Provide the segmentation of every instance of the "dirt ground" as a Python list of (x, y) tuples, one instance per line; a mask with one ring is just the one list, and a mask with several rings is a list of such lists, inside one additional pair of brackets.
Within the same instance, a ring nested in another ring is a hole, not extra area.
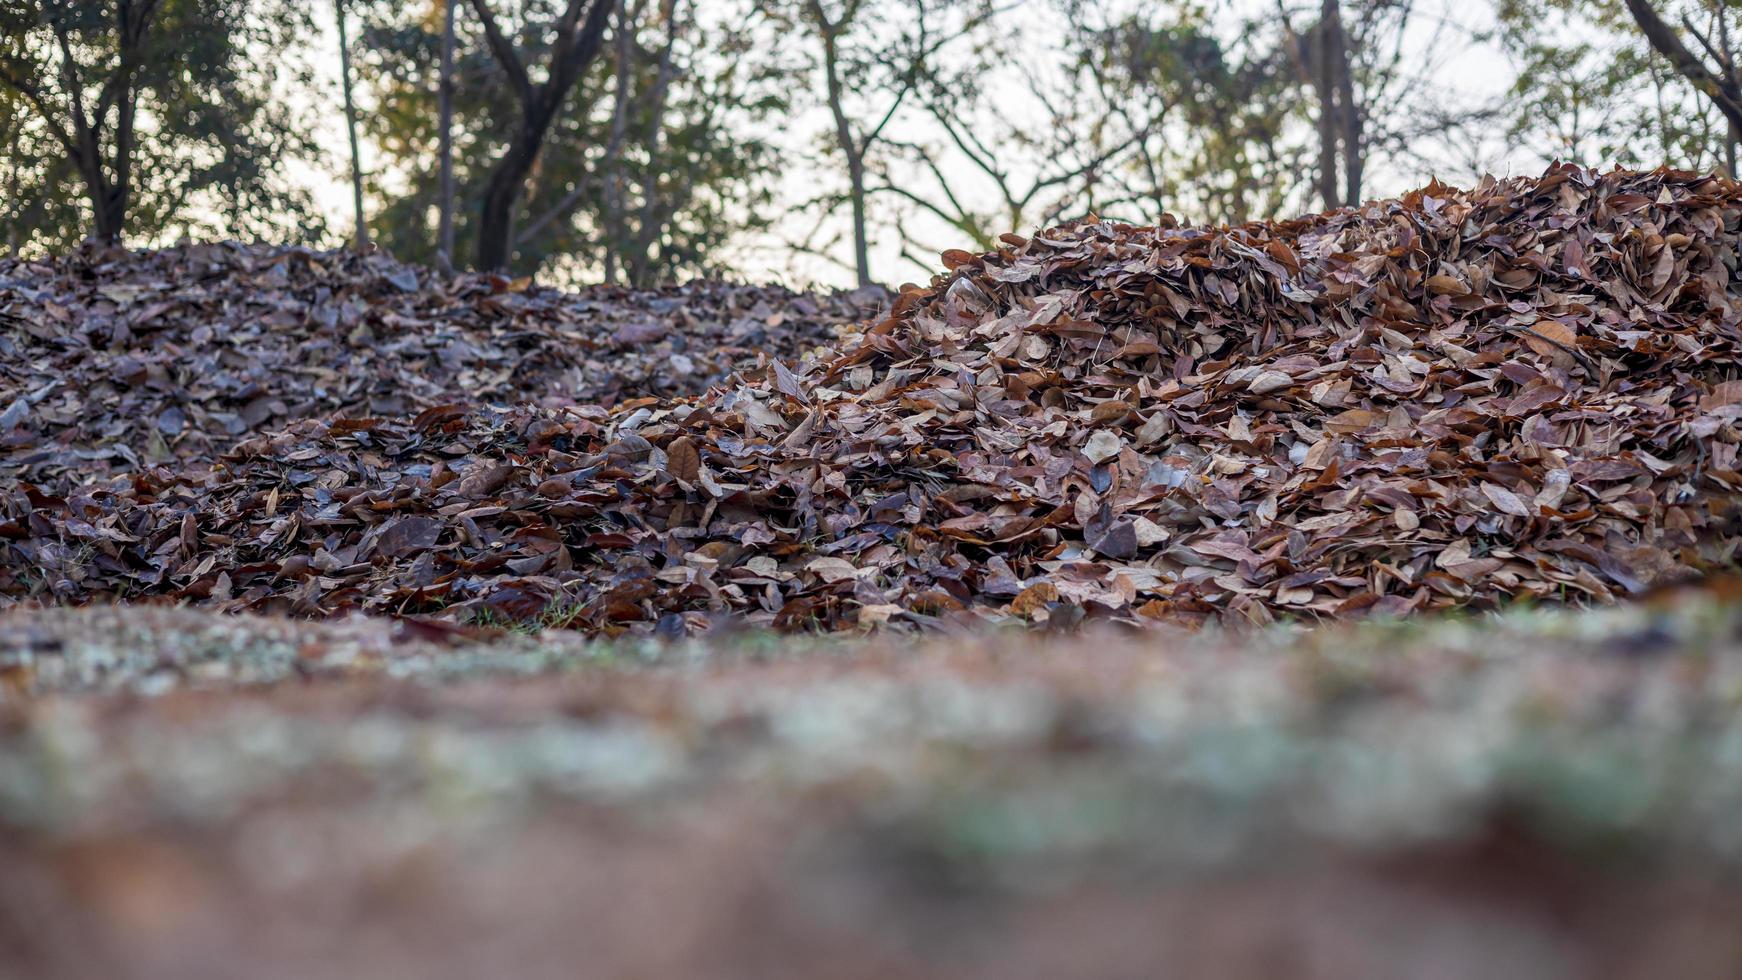
[(1516, 610), (1494, 617), (1229, 633), (1060, 638), (1018, 633), (908, 639), (780, 639), (753, 632), (658, 645), (363, 620), (314, 624), (163, 609), (11, 610), (0, 623), (0, 977), (424, 977), (1736, 977), (1742, 961), (1742, 613), (1731, 596), (1681, 592), (1628, 608), (1595, 612)]

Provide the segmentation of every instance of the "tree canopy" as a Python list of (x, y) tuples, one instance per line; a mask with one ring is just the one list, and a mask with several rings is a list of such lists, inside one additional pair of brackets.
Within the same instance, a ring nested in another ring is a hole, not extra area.
[[(772, 267), (864, 285), (930, 266), (945, 248), (979, 246), (1092, 212), (1129, 221), (1236, 222), (1356, 203), (1409, 179), (1535, 168), (1550, 160), (1736, 172), (1742, 102), (1732, 10), (1720, 0), (1488, 0), (1462, 5), (1404, 0), (1278, 0), (1273, 5), (1119, 0), (103, 0), (8, 0), (0, 5), (0, 206), (8, 250), (62, 250), (86, 236), (135, 244), (217, 236), (331, 243), (353, 228), (334, 189), (349, 173), (360, 237), (410, 261), (638, 285)], [(1458, 85), (1477, 63), (1500, 86)], [(346, 155), (339, 113), (358, 135)]]
[[(64, 247), (87, 233), (106, 239), (157, 239), (166, 235), (279, 237), (318, 234), (322, 221), (307, 192), (287, 180), (280, 166), (289, 157), (315, 153), (309, 114), (283, 93), (309, 84), (308, 70), (283, 54), (312, 32), (306, 5), (289, 0), (123, 0), (77, 4), (15, 0), (0, 6), (0, 124), (8, 128), (4, 179), (19, 190), (7, 210), (15, 226), (46, 247)], [(67, 205), (74, 187), (85, 198), (82, 214)]]

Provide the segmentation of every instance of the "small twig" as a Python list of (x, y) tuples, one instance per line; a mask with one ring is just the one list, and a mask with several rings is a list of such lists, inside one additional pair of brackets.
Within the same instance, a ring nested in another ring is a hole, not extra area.
[(1594, 363), (1581, 351), (1559, 340), (1542, 334), (1529, 327), (1510, 328), (1512, 332), (1526, 334), (1550, 344), (1571, 356), (1582, 366), (1593, 379), (1599, 378), (1599, 373)]

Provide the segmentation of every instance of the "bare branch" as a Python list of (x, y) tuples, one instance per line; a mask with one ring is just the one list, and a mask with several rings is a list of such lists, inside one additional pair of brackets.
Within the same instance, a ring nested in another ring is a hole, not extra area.
[(1742, 94), (1732, 80), (1722, 79), (1710, 71), (1684, 44), (1674, 30), (1661, 17), (1648, 0), (1623, 0), (1653, 48), (1668, 60), (1673, 67), (1711, 100), (1737, 130), (1742, 130)]
[(42, 94), (40, 88), (14, 73), (12, 66), (0, 60), (0, 82), (21, 94), (35, 107), (54, 137), (69, 154), (77, 154), (78, 147)]
[[(50, 23), (62, 55), (62, 83), (68, 99), (75, 133), (81, 145), (94, 136), (93, 127), (85, 114), (82, 92), (83, 87), (78, 63), (71, 49), (70, 40), (58, 18), (51, 16)], [(96, 125), (102, 125), (99, 119)]]
[(471, 0), (471, 4), (484, 29), (487, 44), (493, 56), (506, 73), (519, 101), (523, 107), (532, 106), (535, 95), (531, 80), (511, 41), (504, 35), (496, 18), (490, 8), (487, 0)]
[(553, 222), (572, 213), (573, 209), (586, 195), (590, 189), (592, 175), (589, 171), (578, 181), (575, 187), (554, 205), (516, 233), (513, 244), (517, 249), (534, 238)]
[(1683, 28), (1699, 42), (1701, 46), (1712, 59), (1728, 71), (1729, 67), (1725, 54), (1715, 46), (1711, 40), (1694, 26), (1690, 18), (1684, 14), (1680, 19)]
[(937, 217), (952, 227), (973, 239), (978, 243), (983, 243), (987, 237), (982, 232), (969, 214), (952, 215), (931, 201), (906, 188), (893, 184), (885, 184), (867, 188), (867, 194), (891, 194), (904, 199)]

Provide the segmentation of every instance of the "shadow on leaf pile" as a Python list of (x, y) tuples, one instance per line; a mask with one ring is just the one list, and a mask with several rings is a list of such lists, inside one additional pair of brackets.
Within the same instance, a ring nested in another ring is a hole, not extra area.
[(875, 310), (881, 297), (867, 294), (813, 295), (784, 289), (706, 281), (646, 292), (602, 285), (575, 294), (497, 276), (469, 274), (446, 279), (383, 254), (215, 243), (139, 252), (88, 244), (61, 260), (0, 262), (0, 479), (41, 484), (177, 462), (206, 463), (248, 437), (306, 418), (399, 416), (446, 404), (619, 405), (630, 401), (700, 394), (764, 352), (792, 360), (836, 344), (838, 329)]

